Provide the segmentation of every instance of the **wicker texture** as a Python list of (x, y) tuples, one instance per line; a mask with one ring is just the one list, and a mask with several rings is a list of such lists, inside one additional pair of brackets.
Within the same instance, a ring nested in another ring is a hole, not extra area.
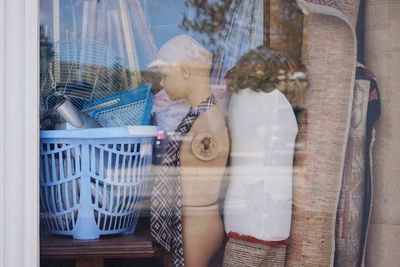
[(224, 267), (283, 267), (285, 263), (286, 249), (286, 245), (281, 245), (273, 247), (256, 244), (236, 239), (230, 238), (226, 246), (223, 264)]

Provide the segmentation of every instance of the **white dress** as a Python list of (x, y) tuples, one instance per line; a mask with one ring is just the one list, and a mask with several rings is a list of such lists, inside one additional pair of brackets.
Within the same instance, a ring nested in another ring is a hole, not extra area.
[(229, 183), (224, 206), (224, 220), (226, 233), (233, 232), (243, 235), (248, 235), (261, 240), (276, 241), (288, 238), (290, 230), (292, 206), (292, 186), (293, 158), (295, 141), (298, 130), (296, 119), (291, 105), (280, 91), (276, 89), (270, 93), (256, 92), (249, 89), (244, 89), (232, 95), (228, 110), (228, 125), (231, 142)]

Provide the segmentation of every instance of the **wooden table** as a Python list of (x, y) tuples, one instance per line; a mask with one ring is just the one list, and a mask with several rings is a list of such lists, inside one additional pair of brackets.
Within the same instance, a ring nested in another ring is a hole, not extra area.
[(147, 258), (164, 257), (164, 266), (170, 266), (170, 260), (169, 256), (150, 236), (148, 227), (138, 227), (135, 234), (104, 236), (96, 240), (77, 240), (67, 236), (53, 235), (42, 235), (40, 242), (40, 252), (42, 261), (58, 259), (74, 259), (76, 267), (104, 267), (104, 259), (139, 258)]

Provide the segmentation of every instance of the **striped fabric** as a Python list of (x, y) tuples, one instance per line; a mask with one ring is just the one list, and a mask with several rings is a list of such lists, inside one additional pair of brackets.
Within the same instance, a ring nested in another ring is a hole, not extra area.
[(190, 108), (187, 114), (175, 130), (175, 135), (170, 138), (166, 152), (162, 162), (162, 166), (155, 180), (151, 200), (151, 233), (155, 240), (167, 250), (172, 253), (173, 267), (184, 266), (183, 244), (182, 233), (181, 208), (181, 186), (179, 174), (180, 159), (179, 150), (182, 137), (186, 135), (190, 130), (194, 122), (198, 116), (208, 111), (211, 107), (216, 105), (216, 98), (212, 95), (202, 101), (195, 109)]

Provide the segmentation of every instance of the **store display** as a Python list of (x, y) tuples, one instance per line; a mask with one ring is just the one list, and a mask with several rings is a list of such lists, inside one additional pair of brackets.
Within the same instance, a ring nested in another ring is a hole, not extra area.
[(376, 80), (372, 74), (361, 63), (357, 63), (357, 67), (352, 110), (351, 125), (346, 150), (345, 164), (336, 220), (335, 257), (335, 264), (338, 266), (361, 266), (365, 260), (365, 252), (370, 219), (370, 213), (372, 205), (372, 194), (373, 182), (371, 170), (372, 166), (371, 150), (373, 145), (372, 134), (374, 124), (379, 117), (380, 110), (379, 103), (379, 93)]
[(311, 87), (307, 91), (304, 114), (300, 114), (299, 133), (297, 141), (299, 145), (295, 152), (295, 167), (293, 181), (293, 215), (290, 235), (291, 239), (286, 259), (286, 266), (330, 266), (334, 264), (336, 214), (343, 174), (345, 153), (350, 122), (353, 99), (354, 82), (356, 62), (356, 41), (354, 29), (350, 21), (340, 10), (343, 1), (333, 1), (317, 0), (305, 1), (299, 0), (301, 6), (308, 15), (305, 17), (304, 26), (303, 57)]
[[(281, 250), (279, 254), (280, 266), (284, 266), (285, 245), (290, 231), (292, 207), (292, 184), (293, 160), (296, 136), (298, 131), (297, 121), (292, 107), (283, 93), (274, 87), (279, 81), (280, 73), (288, 73), (290, 62), (274, 50), (263, 47), (259, 47), (244, 54), (237, 64), (226, 77), (229, 90), (233, 91), (228, 110), (228, 125), (231, 143), (229, 180), (224, 207), (224, 225), (230, 241), (225, 251), (225, 266), (238, 266), (235, 262), (240, 262), (249, 255), (240, 254), (240, 241), (251, 243), (260, 243), (257, 253), (263, 248), (268, 261), (261, 257), (254, 256), (252, 262), (258, 258), (262, 261), (253, 262), (254, 266), (271, 266), (272, 262), (276, 263), (278, 259), (270, 258), (275, 250)], [(249, 262), (242, 266), (251, 266)], [(233, 254), (231, 249), (238, 252)]]
[[(387, 88), (396, 86), (398, 25), (395, 14), (400, 5), (388, 0), (361, 1), (357, 0), (218, 0), (214, 1), (180, 0), (127, 0), (109, 1), (87, 0), (40, 0), (40, 188), (41, 221), (42, 233), (68, 234), (80, 239), (96, 238), (100, 235), (130, 232), (135, 228), (140, 200), (146, 196), (151, 215), (149, 227), (154, 239), (171, 254), (174, 266), (205, 267), (226, 266), (328, 266), (393, 265), (397, 257), (386, 247), (395, 247), (398, 218), (392, 208), (396, 195), (394, 182), (396, 171), (396, 133), (397, 91)], [(149, 133), (131, 138), (131, 125), (157, 125)], [(384, 118), (375, 131), (375, 124), (380, 114), (380, 94), (377, 87), (378, 78), (383, 86)], [(156, 177), (152, 192), (143, 189), (150, 177)], [(356, 63), (356, 56), (377, 74), (376, 78), (360, 63)], [(377, 135), (377, 141), (374, 171), (372, 149)], [(383, 176), (373, 181), (373, 171)], [(151, 157), (154, 173), (148, 172)]]
[[(197, 42), (188, 35), (179, 35), (166, 42), (160, 49), (156, 60), (149, 65), (158, 68), (163, 76), (161, 83), (171, 100), (187, 99), (192, 107), (176, 129), (176, 136), (170, 140), (161, 170), (155, 181), (152, 197), (152, 221), (151, 225), (152, 233), (156, 240), (172, 253), (174, 266), (207, 266), (211, 258), (222, 244), (223, 234), (223, 228), (218, 209), (218, 202), (219, 190), (229, 150), (229, 141), (223, 113), (218, 108), (214, 97), (211, 93), (209, 82), (212, 55)], [(215, 159), (207, 161), (197, 157), (192, 150), (192, 136), (205, 132), (213, 134), (215, 139), (220, 145), (221, 151)], [(168, 177), (175, 177), (175, 179), (168, 179)]]
[(42, 230), (47, 233), (70, 235), (77, 239), (95, 239), (102, 235), (122, 233), (132, 233), (136, 227), (145, 190), (149, 181), (148, 176), (152, 154), (152, 144), (156, 131), (155, 126), (133, 126), (127, 127), (47, 131), (41, 131), (40, 148), (40, 215)]
[[(50, 131), (41, 131), (41, 159), (40, 163), (41, 195), (41, 224), (43, 233), (52, 233), (72, 236), (78, 239), (97, 239), (100, 235), (133, 232), (139, 217), (140, 207), (149, 178), (150, 163), (152, 156), (152, 142), (156, 131), (155, 127), (142, 126), (150, 123), (152, 104), (152, 95), (150, 86), (144, 85), (141, 76), (136, 44), (132, 28), (133, 21), (127, 0), (120, 0), (116, 3), (100, 1), (56, 1), (41, 2), (41, 6), (49, 5), (47, 11), (51, 21), (43, 18), (41, 25), (41, 37), (46, 45), (41, 50), (41, 74), (40, 95), (41, 129)], [(119, 49), (118, 53), (113, 50), (117, 45)]]
[(283, 240), (289, 237), (292, 203), (292, 180), (293, 158), (296, 137), (298, 129), (296, 119), (292, 107), (285, 97), (278, 89), (269, 93), (255, 92), (250, 89), (244, 89), (232, 95), (228, 113), (228, 123), (231, 141), (230, 160), (230, 173), (228, 189), (225, 199), (224, 217), (225, 223), (225, 229), (227, 233), (232, 231), (244, 235), (249, 235), (262, 240), (274, 241)]

